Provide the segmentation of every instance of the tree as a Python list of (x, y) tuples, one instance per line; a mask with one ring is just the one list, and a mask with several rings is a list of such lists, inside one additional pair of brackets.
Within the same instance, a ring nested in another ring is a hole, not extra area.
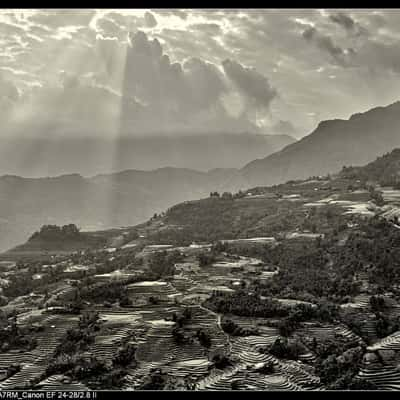
[(175, 266), (176, 254), (169, 255), (164, 251), (162, 252), (156, 252), (149, 257), (148, 263), (150, 272), (151, 272), (157, 276), (160, 277), (173, 275), (175, 272)]
[(377, 320), (376, 325), (376, 331), (377, 335), (379, 338), (383, 338), (390, 334), (390, 325), (386, 318), (380, 313), (377, 313), (376, 316)]
[(127, 307), (132, 306), (132, 302), (128, 295), (125, 293), (124, 293), (119, 302), (120, 306), (123, 307)]
[(117, 354), (113, 360), (113, 364), (125, 367), (132, 363), (135, 359), (136, 347), (133, 345), (128, 343), (117, 352)]
[(6, 373), (6, 377), (8, 378), (12, 376), (18, 372), (21, 371), (21, 366), (18, 364), (13, 364), (8, 367)]
[(145, 381), (139, 388), (141, 390), (163, 390), (165, 387), (167, 383), (167, 374), (163, 373), (161, 369), (153, 369), (148, 376)]
[(234, 198), (233, 197), (232, 193), (228, 192), (224, 192), (222, 195), (222, 199), (226, 200), (230, 200)]
[(231, 320), (225, 317), (223, 317), (221, 321), (221, 327), (223, 330), (225, 332), (233, 335), (236, 330), (238, 329), (238, 325), (236, 324)]
[(155, 305), (159, 304), (160, 300), (159, 298), (154, 296), (150, 296), (148, 299), (149, 304), (154, 305)]
[(219, 353), (218, 353), (214, 355), (213, 354), (212, 361), (214, 364), (215, 368), (220, 369), (224, 369), (232, 365), (232, 362), (227, 355)]
[(240, 380), (236, 380), (232, 381), (230, 385), (231, 385), (231, 390), (240, 390), (241, 382)]
[(180, 345), (184, 344), (188, 342), (188, 340), (184, 333), (183, 329), (177, 326), (172, 331), (172, 337), (176, 344)]
[(8, 304), (8, 298), (6, 296), (0, 295), (0, 307), (4, 306)]
[(196, 335), (200, 343), (203, 347), (209, 348), (211, 345), (211, 338), (209, 334), (205, 331), (203, 329), (199, 329)]
[(305, 350), (304, 345), (301, 344), (297, 339), (289, 341), (287, 338), (277, 338), (269, 350), (269, 353), (279, 358), (297, 360), (300, 354)]
[(370, 297), (370, 304), (372, 311), (377, 312), (383, 311), (386, 307), (385, 299), (381, 296), (375, 296), (375, 295)]
[(201, 267), (205, 267), (209, 266), (215, 262), (216, 258), (214, 254), (212, 253), (200, 253), (197, 257), (199, 262), (199, 266)]
[(75, 224), (70, 224), (62, 226), (61, 231), (62, 234), (66, 236), (73, 237), (75, 237), (79, 235), (79, 229), (77, 228)]

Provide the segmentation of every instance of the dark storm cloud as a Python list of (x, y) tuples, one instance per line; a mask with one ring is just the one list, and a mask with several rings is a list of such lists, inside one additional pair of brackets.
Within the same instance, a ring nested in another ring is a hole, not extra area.
[(355, 22), (350, 16), (343, 13), (336, 13), (338, 14), (333, 14), (329, 16), (330, 20), (338, 24), (343, 27), (347, 30), (354, 30), (356, 26)]
[[(371, 12), (357, 15), (362, 24), (350, 15), (341, 12), (329, 15), (329, 20), (344, 28), (349, 35), (342, 39), (342, 43), (348, 43), (354, 47), (346, 47), (338, 45), (334, 41), (334, 31), (330, 35), (325, 26), (323, 32), (320, 27), (322, 24), (307, 28), (302, 34), (304, 39), (311, 43), (315, 44), (319, 49), (329, 54), (338, 66), (355, 68), (361, 71), (367, 71), (375, 75), (380, 74), (384, 71), (397, 74), (400, 73), (400, 47), (399, 36), (397, 32), (391, 29), (387, 29), (380, 33), (371, 34), (373, 28), (379, 29), (386, 25), (387, 18), (393, 18), (391, 15), (386, 17), (380, 14), (375, 14)], [(394, 21), (400, 22), (396, 17)]]
[(233, 82), (240, 92), (246, 96), (255, 107), (269, 108), (271, 102), (277, 95), (276, 89), (271, 86), (267, 78), (253, 68), (248, 68), (243, 66), (239, 63), (229, 59), (225, 59), (222, 64), (225, 72), (229, 79)]
[(313, 43), (319, 48), (330, 55), (335, 62), (336, 63), (343, 66), (347, 64), (347, 57), (348, 53), (352, 53), (354, 51), (351, 49), (345, 49), (335, 44), (332, 38), (326, 34), (320, 32), (314, 27), (310, 27), (303, 31), (302, 35), (308, 42)]
[(331, 21), (337, 24), (346, 30), (349, 34), (358, 35), (368, 35), (368, 30), (364, 27), (362, 26), (349, 15), (341, 12), (340, 13), (332, 14), (329, 17)]

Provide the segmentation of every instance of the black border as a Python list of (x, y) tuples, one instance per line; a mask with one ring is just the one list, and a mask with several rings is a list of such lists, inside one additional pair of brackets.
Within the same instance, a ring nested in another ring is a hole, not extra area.
[(111, 1), (103, 0), (83, 0), (79, 1), (75, 0), (3, 0), (1, 3), (1, 9), (31, 8), (38, 9), (67, 9), (69, 8), (82, 9), (146, 9), (152, 8), (157, 9), (226, 9), (263, 9), (267, 11), (270, 9), (362, 9), (366, 10), (375, 9), (383, 9), (396, 10), (400, 11), (400, 4), (396, 7), (391, 1), (383, 0), (379, 2), (372, 2), (357, 0), (270, 0), (267, 1), (253, 0), (242, 1), (238, 0), (144, 0), (115, 0)]
[[(234, 0), (203, 0), (199, 1), (193, 0), (158, 0), (115, 0), (111, 1), (101, 0), (59, 0), (55, 1), (45, 0), (2, 0), (0, 9), (0, 13), (12, 9), (109, 9), (218, 9), (248, 9), (268, 11), (274, 9), (322, 9), (383, 10), (391, 10), (400, 12), (400, 4), (396, 7), (389, 1), (382, 0), (378, 3), (372, 4), (359, 0), (305, 0), (301, 1), (291, 0), (271, 0), (264, 2), (257, 0), (248, 0), (244, 1)], [(44, 396), (36, 398), (56, 400), (59, 393), (61, 399), (74, 399), (85, 398), (89, 400), (114, 399), (119, 398), (134, 399), (164, 396), (164, 395), (184, 398), (202, 396), (220, 396), (224, 393), (228, 396), (262, 396), (263, 400), (286, 396), (304, 396), (308, 398), (317, 396), (325, 399), (331, 396), (336, 400), (339, 394), (341, 400), (347, 396), (355, 397), (360, 395), (355, 391), (307, 391), (297, 392), (291, 391), (287, 392), (277, 391), (229, 391), (225, 392), (213, 391), (113, 391), (109, 390), (95, 391), (96, 396), (80, 397), (74, 397), (74, 393), (87, 393), (85, 392), (72, 392), (54, 391), (56, 397), (48, 397), (46, 391), (34, 390), (10, 390), (4, 391), (0, 390), (0, 399), (35, 399), (35, 394)], [(377, 395), (381, 393), (387, 396), (393, 395), (398, 397), (398, 392), (380, 391), (371, 391), (372, 395)], [(361, 391), (363, 396), (367, 391)], [(16, 393), (18, 397), (14, 397)]]
[[(271, 400), (278, 397), (294, 396), (298, 397), (305, 396), (307, 399), (316, 397), (325, 399), (331, 397), (336, 400), (339, 394), (340, 400), (344, 399), (347, 395), (353, 399), (357, 396), (364, 396), (369, 391), (166, 391), (120, 391), (114, 390), (90, 391), (86, 392), (82, 391), (59, 391), (55, 390), (51, 391), (29, 390), (10, 390), (0, 391), (0, 398), (19, 400), (70, 400), (82, 399), (91, 400), (105, 400), (109, 399), (116, 400), (116, 398), (129, 399), (136, 399), (170, 395), (177, 399), (180, 395), (187, 400), (189, 395), (191, 399), (200, 396), (217, 396), (219, 399), (221, 395), (234, 396), (263, 396), (259, 398)], [(388, 396), (393, 395), (398, 399), (398, 391), (370, 391), (372, 395), (378, 395), (381, 393)]]

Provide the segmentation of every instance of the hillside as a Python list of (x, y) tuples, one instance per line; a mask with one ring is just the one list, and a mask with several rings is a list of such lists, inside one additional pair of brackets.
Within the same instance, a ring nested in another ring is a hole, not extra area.
[(33, 254), (46, 253), (74, 252), (72, 251), (104, 247), (107, 243), (107, 236), (97, 233), (80, 232), (74, 224), (69, 224), (61, 227), (54, 225), (43, 225), (40, 230), (33, 233), (27, 242), (14, 248), (7, 252), (8, 256), (12, 257), (26, 255), (31, 257)]
[(365, 166), (359, 167), (345, 166), (341, 172), (341, 176), (361, 180), (367, 180), (376, 182), (383, 186), (398, 186), (400, 182), (400, 149), (398, 148), (391, 152), (383, 155)]
[(385, 107), (378, 107), (363, 113), (353, 115), (347, 120), (333, 120), (321, 122), (314, 132), (295, 143), (272, 155), (249, 163), (242, 170), (243, 176), (249, 186), (273, 184), (293, 179), (298, 179), (335, 172), (339, 170), (346, 165), (363, 165), (374, 160), (377, 156), (385, 153), (400, 145), (400, 101)]
[[(317, 225), (320, 233), (329, 234), (345, 225), (352, 216), (370, 216), (375, 213), (390, 217), (400, 214), (398, 207), (399, 195), (397, 186), (400, 178), (400, 149), (395, 150), (378, 158), (372, 162), (362, 167), (345, 167), (339, 173), (322, 177), (312, 177), (305, 180), (294, 180), (274, 186), (261, 186), (231, 195), (227, 193), (213, 196), (195, 201), (187, 201), (169, 208), (164, 216), (160, 218), (163, 229), (149, 229), (152, 239), (159, 243), (182, 243), (189, 244), (193, 241), (209, 241), (224, 239), (279, 236), (288, 231), (315, 232)], [(379, 186), (393, 186), (394, 190), (385, 188)], [(155, 223), (150, 221), (150, 226)]]
[[(357, 183), (351, 179), (336, 179), (332, 180), (322, 179), (282, 184), (274, 187), (261, 187), (237, 194), (230, 198), (215, 196), (195, 201), (189, 201), (173, 206), (161, 218), (149, 222), (147, 233), (153, 242), (164, 244), (189, 244), (193, 241), (198, 242), (245, 238), (274, 237), (283, 235), (287, 232), (314, 232), (317, 225), (321, 233), (330, 233), (345, 223), (346, 219), (343, 213), (345, 209), (340, 205), (334, 202), (325, 204), (324, 199), (332, 195), (336, 196), (335, 200), (351, 201), (365, 203), (371, 199), (370, 194), (366, 191), (361, 194), (348, 192), (348, 187)], [(162, 229), (158, 229), (161, 223)], [(327, 207), (318, 207), (323, 205)]]

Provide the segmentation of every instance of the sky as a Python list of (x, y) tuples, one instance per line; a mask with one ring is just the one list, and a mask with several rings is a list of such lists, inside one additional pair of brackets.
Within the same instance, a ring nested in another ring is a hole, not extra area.
[(60, 136), (99, 137), (162, 135), (186, 135), (206, 133), (284, 133), (299, 138), (310, 133), (322, 119), (349, 118), (352, 114), (398, 101), (400, 93), (400, 10), (269, 9), (239, 10), (166, 9), (36, 10), (4, 10), (0, 10), (0, 116), (2, 123), (0, 138), (31, 137), (56, 138)]

